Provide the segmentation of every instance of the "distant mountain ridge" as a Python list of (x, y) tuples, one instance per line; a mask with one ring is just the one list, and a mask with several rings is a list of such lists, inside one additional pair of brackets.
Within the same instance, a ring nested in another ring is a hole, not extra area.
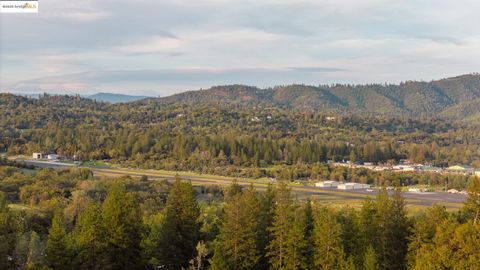
[(316, 111), (327, 110), (338, 110), (365, 113), (424, 116), (442, 116), (457, 119), (465, 119), (474, 114), (480, 115), (480, 107), (470, 104), (477, 99), (476, 104), (480, 103), (480, 77), (478, 73), (427, 82), (410, 81), (395, 85), (370, 84), (364, 85), (343, 85), (319, 86), (297, 85), (280, 86), (264, 89), (243, 85), (216, 86), (205, 90), (189, 91), (162, 98), (149, 98), (142, 102), (155, 102), (161, 104), (185, 103), (190, 104), (231, 104), (247, 106), (256, 105), (278, 106), (287, 108)]
[(107, 93), (102, 92), (92, 95), (86, 96), (86, 98), (105, 102), (114, 103), (123, 103), (135, 101), (143, 99), (148, 98), (147, 96), (138, 96), (121, 94), (113, 93)]
[[(123, 103), (141, 100), (141, 99), (150, 98), (147, 96), (141, 96), (112, 93), (100, 92), (92, 95), (88, 95), (74, 94), (72, 95), (79, 95), (84, 98), (105, 102), (112, 103)], [(31, 92), (12, 92), (13, 95), (22, 96), (37, 99), (45, 94), (50, 95), (62, 95), (60, 94), (41, 93)]]

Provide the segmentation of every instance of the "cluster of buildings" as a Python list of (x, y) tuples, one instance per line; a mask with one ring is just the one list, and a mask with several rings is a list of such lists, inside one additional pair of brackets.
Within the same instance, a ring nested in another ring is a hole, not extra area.
[(355, 168), (363, 168), (370, 169), (376, 171), (384, 171), (403, 172), (426, 173), (430, 172), (431, 173), (452, 174), (473, 175), (480, 176), (480, 170), (475, 170), (473, 167), (465, 165), (456, 165), (445, 168), (436, 167), (428, 165), (412, 163), (412, 162), (405, 161), (396, 165), (376, 164), (366, 162), (362, 164), (353, 163), (346, 161), (348, 162), (336, 162), (332, 164), (335, 166), (339, 166)]
[(367, 189), (371, 188), (369, 184), (354, 183), (341, 183), (336, 181), (332, 181), (328, 180), (330, 181), (324, 181), (315, 183), (316, 188), (317, 187), (326, 188), (335, 188), (343, 190), (352, 190)]
[(45, 159), (51, 161), (58, 161), (60, 160), (60, 156), (56, 154), (46, 154), (37, 152), (32, 154), (32, 159), (39, 160), (43, 160)]

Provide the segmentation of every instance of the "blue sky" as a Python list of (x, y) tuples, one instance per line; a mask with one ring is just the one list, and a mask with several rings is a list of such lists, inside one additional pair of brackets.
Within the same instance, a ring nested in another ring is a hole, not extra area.
[(163, 96), (182, 91), (209, 87), (213, 85), (240, 83), (262, 87), (296, 83), (302, 83), (315, 85), (329, 83), (396, 83), (407, 80), (430, 80), (480, 71), (480, 1), (468, 0), (447, 1), (439, 0), (349, 0), (238, 0), (234, 1), (220, 0), (195, 1), (179, 0), (114, 0), (39, 0), (39, 14), (0, 14), (0, 91), (12, 91), (91, 94), (99, 91), (158, 96)]

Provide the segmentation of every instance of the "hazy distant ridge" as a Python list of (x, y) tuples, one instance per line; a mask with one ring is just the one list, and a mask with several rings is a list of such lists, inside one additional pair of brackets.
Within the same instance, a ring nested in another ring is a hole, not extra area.
[(138, 96), (121, 94), (111, 93), (105, 93), (101, 92), (93, 95), (87, 96), (85, 97), (89, 99), (94, 99), (100, 101), (112, 103), (122, 103), (135, 101), (147, 98), (147, 96)]

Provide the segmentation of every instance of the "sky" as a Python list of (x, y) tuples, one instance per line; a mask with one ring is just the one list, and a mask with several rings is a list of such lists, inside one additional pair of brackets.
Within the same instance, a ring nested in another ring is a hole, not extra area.
[(164, 96), (179, 92), (227, 84), (242, 84), (264, 87), (297, 83), (313, 85), (336, 83), (397, 83), (409, 80), (422, 80), (427, 81), (480, 71), (480, 0), (231, 0), (76, 0), (39, 0), (39, 14), (0, 14), (0, 91), (92, 94), (98, 92), (107, 92), (137, 95)]

